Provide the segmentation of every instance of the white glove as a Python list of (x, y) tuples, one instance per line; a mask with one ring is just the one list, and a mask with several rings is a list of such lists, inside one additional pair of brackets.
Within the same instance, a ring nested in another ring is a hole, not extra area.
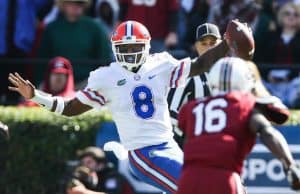
[(290, 166), (286, 172), (287, 176), (287, 179), (289, 183), (291, 188), (296, 191), (298, 192), (296, 193), (300, 193), (300, 169), (298, 165), (296, 164), (294, 164)]

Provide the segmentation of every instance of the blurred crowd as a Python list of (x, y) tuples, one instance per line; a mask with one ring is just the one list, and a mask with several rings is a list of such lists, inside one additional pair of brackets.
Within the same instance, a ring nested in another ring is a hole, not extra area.
[[(55, 95), (59, 94), (69, 98), (73, 97), (75, 89), (82, 88), (85, 84), (90, 71), (100, 66), (106, 65), (114, 59), (110, 43), (110, 36), (115, 26), (125, 20), (136, 20), (146, 25), (152, 35), (151, 48), (152, 53), (168, 50), (174, 57), (179, 58), (196, 55), (195, 43), (196, 39), (195, 33), (197, 26), (206, 22), (215, 23), (223, 35), (228, 21), (237, 18), (243, 22), (247, 22), (253, 31), (256, 43), (256, 48), (254, 59), (262, 73), (266, 86), (273, 95), (280, 97), (285, 104), (292, 108), (300, 108), (300, 82), (299, 69), (295, 68), (300, 62), (300, 36), (299, 32), (300, 20), (300, 0), (294, 0), (1, 0), (0, 5), (0, 63), (2, 67), (0, 74), (1, 83), (0, 90), (0, 105), (12, 104), (33, 105), (20, 99), (14, 94), (8, 92), (7, 87), (8, 83), (7, 76), (9, 72), (18, 72), (38, 85), (45, 91)], [(281, 65), (281, 69), (276, 68), (270, 69), (264, 68), (265, 64)], [(40, 59), (34, 61), (29, 59)]]

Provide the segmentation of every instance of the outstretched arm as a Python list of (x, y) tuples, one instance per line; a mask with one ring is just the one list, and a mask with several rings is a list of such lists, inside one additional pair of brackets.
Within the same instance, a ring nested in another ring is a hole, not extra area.
[(258, 133), (261, 140), (268, 148), (282, 163), (287, 176), (287, 179), (289, 183), (291, 188), (295, 190), (300, 190), (300, 167), (296, 164), (288, 147), (288, 145), (285, 139), (281, 133), (272, 127), (270, 123), (261, 113), (256, 110), (254, 110), (250, 120), (250, 130), (255, 133)]
[(250, 127), (251, 131), (258, 134), (263, 144), (267, 146), (270, 151), (279, 159), (281, 160), (285, 169), (288, 169), (291, 165), (295, 163), (295, 162), (290, 151), (287, 143), (285, 139), (281, 133), (273, 127), (272, 126), (270, 122), (258, 111), (256, 110), (255, 109), (251, 117), (250, 123)]
[(201, 74), (201, 73), (208, 72), (209, 70), (217, 60), (223, 57), (224, 57), (228, 54), (229, 50), (228, 44), (227, 44), (226, 40), (223, 40), (221, 43), (212, 48), (206, 52), (201, 56), (200, 56), (191, 64), (191, 68), (189, 76), (190, 77)]
[(92, 109), (93, 108), (89, 106), (80, 102), (77, 98), (73, 98), (72, 100), (65, 102), (65, 107), (62, 113), (63, 115), (68, 116), (73, 116), (81, 114), (87, 111)]
[(35, 87), (29, 80), (25, 80), (17, 73), (14, 74), (10, 73), (8, 78), (11, 83), (14, 86), (9, 86), (9, 90), (14, 91), (20, 93), (25, 99), (34, 101), (44, 107), (50, 111), (67, 116), (73, 116), (78, 115), (91, 109), (93, 108), (89, 106), (82, 103), (76, 98), (66, 101), (61, 97), (55, 96), (51, 96), (51, 95), (35, 89)]

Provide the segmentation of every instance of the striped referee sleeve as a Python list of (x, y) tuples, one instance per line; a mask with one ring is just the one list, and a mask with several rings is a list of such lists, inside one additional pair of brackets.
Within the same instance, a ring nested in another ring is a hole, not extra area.
[(187, 103), (187, 102), (196, 98), (200, 98), (202, 97), (209, 96), (210, 94), (210, 90), (207, 81), (207, 75), (206, 73), (198, 76), (194, 76), (194, 77), (188, 79), (185, 87), (176, 88), (172, 88), (169, 93), (168, 96), (168, 100), (169, 110), (172, 122), (172, 125), (177, 125), (177, 119), (178, 113), (183, 104)]

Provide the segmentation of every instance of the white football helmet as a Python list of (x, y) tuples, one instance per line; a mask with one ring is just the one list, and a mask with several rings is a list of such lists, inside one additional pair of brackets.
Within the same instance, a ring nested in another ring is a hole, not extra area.
[(209, 83), (211, 90), (211, 95), (216, 95), (233, 91), (241, 91), (250, 92), (254, 89), (255, 85), (255, 78), (253, 73), (248, 66), (245, 61), (239, 58), (233, 57), (227, 57), (221, 59), (216, 62), (210, 70), (208, 76)]

